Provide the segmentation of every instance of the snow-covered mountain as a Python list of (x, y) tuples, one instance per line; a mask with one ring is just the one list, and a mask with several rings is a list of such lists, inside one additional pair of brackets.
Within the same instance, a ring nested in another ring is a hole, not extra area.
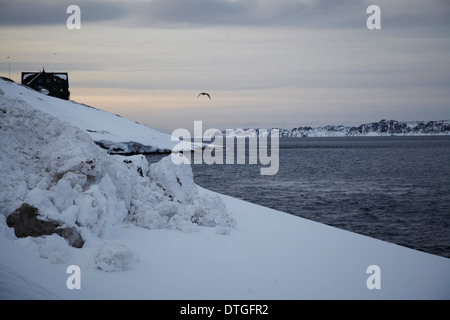
[(422, 135), (450, 135), (450, 120), (428, 121), (417, 121), (401, 122), (394, 120), (381, 120), (378, 122), (364, 124), (357, 126), (330, 125), (322, 127), (300, 127), (292, 129), (292, 130), (280, 129), (280, 136), (285, 137), (333, 137), (356, 136), (380, 136), (399, 135), (403, 136)]
[[(336, 137), (359, 136), (404, 136), (427, 135), (450, 135), (450, 120), (428, 121), (417, 121), (401, 122), (394, 120), (381, 120), (377, 122), (365, 124), (358, 126), (330, 125), (319, 127), (314, 127), (306, 126), (290, 129), (277, 128), (279, 132), (279, 137)], [(233, 136), (253, 136), (257, 133), (265, 137), (271, 130), (251, 129), (238, 129), (230, 131)], [(226, 131), (222, 131), (224, 135), (227, 135)]]
[[(171, 148), (168, 136), (117, 116), (86, 106), (53, 98), (0, 79), (0, 299), (316, 299), (450, 299), (450, 260), (335, 228), (205, 190), (195, 185), (189, 165), (175, 165), (168, 156), (151, 166), (143, 155), (126, 156), (111, 154), (94, 142), (104, 138), (130, 146), (130, 141), (158, 148)], [(30, 236), (18, 235), (17, 229), (10, 224), (11, 216), (31, 227), (52, 225), (59, 229), (76, 230), (83, 239), (82, 245), (71, 246), (63, 232), (35, 234), (36, 230), (29, 230)], [(382, 289), (373, 289), (374, 282), (380, 282)], [(81, 271), (76, 281), (75, 272), (76, 268)], [(79, 287), (72, 285), (78, 281)]]
[(393, 120), (382, 120), (375, 123), (363, 124), (358, 127), (351, 127), (348, 131), (348, 136), (369, 135), (450, 135), (450, 120), (430, 121), (426, 122), (422, 121), (401, 122)]

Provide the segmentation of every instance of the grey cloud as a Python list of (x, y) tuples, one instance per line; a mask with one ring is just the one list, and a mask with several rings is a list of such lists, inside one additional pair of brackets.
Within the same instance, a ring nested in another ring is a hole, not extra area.
[(352, 26), (360, 23), (361, 14), (364, 14), (364, 6), (349, 0), (334, 2), (322, 0), (312, 2), (280, 0), (252, 0), (242, 1), (220, 0), (156, 0), (135, 8), (137, 17), (136, 24), (143, 26), (169, 27), (234, 26), (274, 26), (309, 25), (318, 27), (323, 26)]
[(69, 16), (66, 12), (68, 6), (75, 4), (79, 6), (81, 10), (81, 18), (82, 22), (95, 22), (107, 20), (116, 20), (125, 17), (127, 13), (127, 6), (117, 3), (96, 2), (84, 0), (79, 1), (59, 1), (39, 0), (35, 1), (23, 0), (0, 0), (0, 25), (7, 26), (24, 26), (47, 25), (61, 24), (65, 25), (66, 21)]
[(382, 24), (382, 28), (391, 29), (399, 28), (406, 29), (415, 29), (420, 31), (420, 29), (440, 29), (448, 33), (450, 26), (450, 19), (448, 19), (450, 12), (450, 3), (446, 0), (440, 0), (422, 1), (418, 0), (400, 1), (379, 0), (377, 3), (381, 8)]
[(150, 2), (131, 5), (130, 15), (137, 26), (161, 27), (166, 28), (191, 27), (226, 26), (295, 26), (311, 28), (358, 28), (365, 27), (365, 23), (370, 14), (365, 13), (368, 6), (374, 4), (379, 5), (382, 11), (382, 26), (388, 28), (439, 28), (444, 29), (450, 27), (450, 5), (447, 0), (402, 0), (398, 1), (386, 0), (360, 0), (343, 0), (337, 1), (323, 0), (194, 0), (155, 0)]
[[(79, 0), (75, 3), (80, 6), (82, 13), (82, 22), (100, 22), (131, 25), (139, 27), (174, 28), (224, 26), (296, 26), (310, 28), (364, 28), (367, 17), (366, 8), (372, 4), (380, 5), (382, 12), (382, 28), (405, 28), (428, 29), (432, 28), (447, 31), (450, 25), (450, 5), (447, 0), (404, 0), (400, 1), (382, 0), (373, 1), (369, 0), (342, 0), (338, 1), (324, 0), (155, 0), (146, 2), (140, 1), (97, 1)], [(65, 23), (67, 17), (66, 8), (75, 2), (71, 0), (58, 1), (44, 0), (0, 0), (0, 25), (47, 25)]]

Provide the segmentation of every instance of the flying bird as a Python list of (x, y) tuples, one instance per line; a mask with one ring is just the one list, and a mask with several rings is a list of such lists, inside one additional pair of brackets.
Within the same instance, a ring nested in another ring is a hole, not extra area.
[(211, 101), (211, 98), (209, 94), (205, 92), (203, 92), (199, 93), (199, 95), (197, 97), (197, 98), (202, 95), (206, 95)]

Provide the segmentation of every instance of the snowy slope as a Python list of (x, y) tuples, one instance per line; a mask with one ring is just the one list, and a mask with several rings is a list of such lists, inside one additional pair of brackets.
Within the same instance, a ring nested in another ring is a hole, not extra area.
[(89, 134), (93, 140), (113, 149), (115, 148), (120, 149), (117, 153), (132, 153), (137, 149), (140, 153), (149, 152), (170, 152), (179, 141), (175, 142), (171, 141), (171, 136), (130, 120), (89, 106), (44, 95), (36, 91), (20, 85), (0, 79), (0, 84), (4, 98), (11, 98), (31, 105), (38, 110), (48, 113), (81, 129)]
[[(102, 127), (94, 127), (83, 118), (88, 107), (64, 101), (66, 109), (51, 112), (59, 101), (0, 80), (0, 299), (309, 299), (450, 299), (450, 260), (338, 229), (211, 192), (195, 186), (189, 166), (175, 166), (168, 157), (150, 167), (143, 156), (138, 155), (127, 157), (109, 154), (94, 144), (91, 129), (113, 131), (109, 121), (118, 117), (97, 110), (95, 116)], [(37, 207), (42, 219), (48, 219), (79, 230), (86, 243), (81, 249), (73, 248), (57, 235), (18, 239), (6, 223), (6, 216), (25, 201)], [(80, 266), (81, 289), (69, 290), (65, 283), (70, 275), (66, 272), (69, 265)], [(372, 264), (380, 267), (381, 289), (368, 290), (366, 282), (370, 275), (366, 271)], [(132, 122), (120, 122), (123, 130), (114, 132), (116, 141), (127, 142), (126, 132), (132, 132), (136, 124)], [(155, 136), (155, 140), (164, 142), (163, 136)]]
[[(15, 241), (0, 239), (0, 254), (2, 262), (13, 274), (6, 273), (0, 281), (0, 289), (3, 282), (36, 282), (32, 284), (23, 284), (9, 292), (16, 296), (48, 299), (55, 295), (62, 299), (85, 298), (118, 299), (448, 299), (450, 295), (450, 262), (444, 258), (427, 254), (337, 229), (228, 197), (222, 197), (240, 226), (228, 236), (215, 235), (209, 228), (202, 228), (196, 233), (186, 233), (170, 230), (150, 230), (133, 226), (124, 226), (117, 229), (114, 239), (109, 243), (125, 245), (138, 255), (138, 260), (131, 269), (120, 272), (103, 272), (90, 265), (94, 248), (72, 249), (70, 260), (65, 263), (52, 264), (29, 253)], [(66, 269), (69, 264), (78, 264), (81, 269), (81, 290), (69, 290), (65, 287)], [(370, 290), (365, 286), (369, 276), (366, 272), (367, 267), (374, 264), (381, 268), (381, 290)]]

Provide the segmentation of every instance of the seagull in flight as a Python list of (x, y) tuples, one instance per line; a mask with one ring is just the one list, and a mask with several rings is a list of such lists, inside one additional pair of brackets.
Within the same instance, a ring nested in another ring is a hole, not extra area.
[(197, 98), (202, 95), (206, 95), (211, 101), (211, 98), (209, 94), (205, 92), (203, 92), (199, 93), (199, 95), (197, 97)]

